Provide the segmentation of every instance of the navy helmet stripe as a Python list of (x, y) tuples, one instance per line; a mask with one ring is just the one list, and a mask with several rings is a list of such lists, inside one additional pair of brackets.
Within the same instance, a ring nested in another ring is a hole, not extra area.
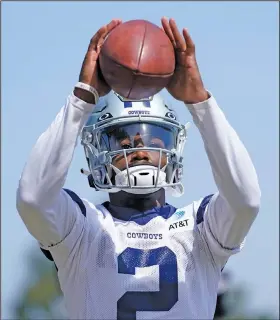
[(128, 108), (132, 107), (132, 102), (130, 101), (125, 101), (124, 104), (124, 108)]
[[(124, 108), (131, 108), (132, 106), (132, 101), (124, 101)], [(144, 107), (149, 107), (150, 109), (151, 105), (149, 100), (145, 100), (143, 101), (142, 102), (142, 103)]]
[(147, 101), (143, 101), (144, 106), (147, 107), (151, 107), (150, 102), (148, 99)]

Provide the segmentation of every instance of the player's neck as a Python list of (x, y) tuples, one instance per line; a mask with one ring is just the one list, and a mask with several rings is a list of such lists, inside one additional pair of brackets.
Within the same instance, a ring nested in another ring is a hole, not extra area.
[(165, 205), (165, 193), (164, 189), (161, 189), (151, 194), (133, 194), (126, 192), (122, 191), (115, 193), (110, 193), (109, 195), (110, 201), (112, 205), (117, 206), (136, 209), (137, 210), (141, 212), (144, 212), (158, 206), (162, 206)]

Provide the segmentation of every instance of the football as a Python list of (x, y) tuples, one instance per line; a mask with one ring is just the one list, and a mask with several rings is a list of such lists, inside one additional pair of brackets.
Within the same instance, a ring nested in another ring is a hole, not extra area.
[(146, 98), (152, 96), (167, 86), (174, 72), (175, 66), (175, 52), (172, 43), (164, 31), (156, 25), (146, 20), (132, 20), (121, 24), (114, 29), (107, 37), (101, 49), (99, 58), (101, 71), (105, 80), (112, 89), (123, 97), (134, 100)]

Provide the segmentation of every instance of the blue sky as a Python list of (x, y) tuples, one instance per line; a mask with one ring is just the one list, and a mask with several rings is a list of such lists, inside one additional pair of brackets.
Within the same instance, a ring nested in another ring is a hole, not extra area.
[[(247, 147), (257, 170), (262, 191), (262, 201), (260, 213), (252, 228), (243, 252), (231, 258), (226, 268), (232, 271), (236, 281), (247, 285), (252, 296), (250, 307), (255, 310), (266, 308), (278, 311), (279, 289), (279, 218), (278, 153), (279, 135), (278, 131), (279, 115), (279, 61), (278, 4), (274, 2), (55, 2), (3, 2), (2, 7), (2, 211), (2, 318), (12, 318), (11, 304), (17, 295), (17, 291), (29, 278), (25, 255), (35, 243), (17, 214), (15, 204), (15, 194), (21, 171), (33, 145), (38, 137), (52, 121), (77, 81), (80, 68), (89, 40), (98, 28), (115, 17), (125, 21), (133, 19), (146, 19), (159, 25), (162, 15), (175, 18), (180, 29), (187, 26), (196, 45), (198, 62), (205, 85), (212, 93)], [(198, 131), (193, 124), (185, 150), (185, 197), (167, 200), (176, 206), (185, 205), (216, 190), (208, 162)], [(85, 178), (78, 170), (86, 165), (82, 148), (78, 145), (66, 184), (83, 196), (97, 202), (106, 199), (106, 194), (95, 193), (88, 186)], [(163, 95), (169, 100), (185, 122), (192, 119), (184, 106), (163, 91)]]

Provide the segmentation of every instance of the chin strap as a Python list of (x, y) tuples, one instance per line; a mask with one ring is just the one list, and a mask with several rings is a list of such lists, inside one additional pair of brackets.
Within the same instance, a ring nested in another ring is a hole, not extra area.
[[(158, 171), (158, 168), (153, 166), (147, 165), (143, 165), (127, 168), (129, 169), (120, 170), (111, 164), (111, 168), (116, 172), (115, 178), (115, 182), (118, 187), (109, 189), (97, 189), (93, 181), (91, 173), (85, 169), (81, 169), (81, 173), (85, 174), (88, 178), (90, 186), (98, 190), (107, 191), (105, 192), (114, 193), (118, 192), (122, 190), (128, 193), (135, 194), (146, 194), (153, 193), (157, 191), (161, 188), (165, 188), (168, 193), (174, 197), (181, 197), (184, 193), (184, 188), (182, 184), (171, 187), (166, 186), (166, 172), (165, 174), (166, 165)], [(130, 186), (134, 188), (122, 188), (122, 186), (125, 187)], [(149, 188), (140, 188), (143, 187), (147, 187), (152, 186)]]
[[(156, 167), (148, 165), (138, 165), (140, 166), (130, 167), (121, 171), (113, 165), (112, 167), (116, 174), (115, 178), (115, 182), (119, 189), (129, 193), (140, 194), (146, 194), (154, 192), (158, 190), (163, 187), (166, 183), (166, 178), (165, 167), (161, 168), (160, 170)], [(126, 188), (122, 189), (122, 186), (126, 187), (128, 186), (134, 188)], [(145, 187), (150, 187), (151, 188), (142, 188)]]
[(177, 198), (182, 196), (184, 193), (184, 187), (182, 183), (179, 183), (181, 184), (171, 187), (167, 187), (166, 189), (170, 195), (174, 196), (172, 197), (177, 197)]

